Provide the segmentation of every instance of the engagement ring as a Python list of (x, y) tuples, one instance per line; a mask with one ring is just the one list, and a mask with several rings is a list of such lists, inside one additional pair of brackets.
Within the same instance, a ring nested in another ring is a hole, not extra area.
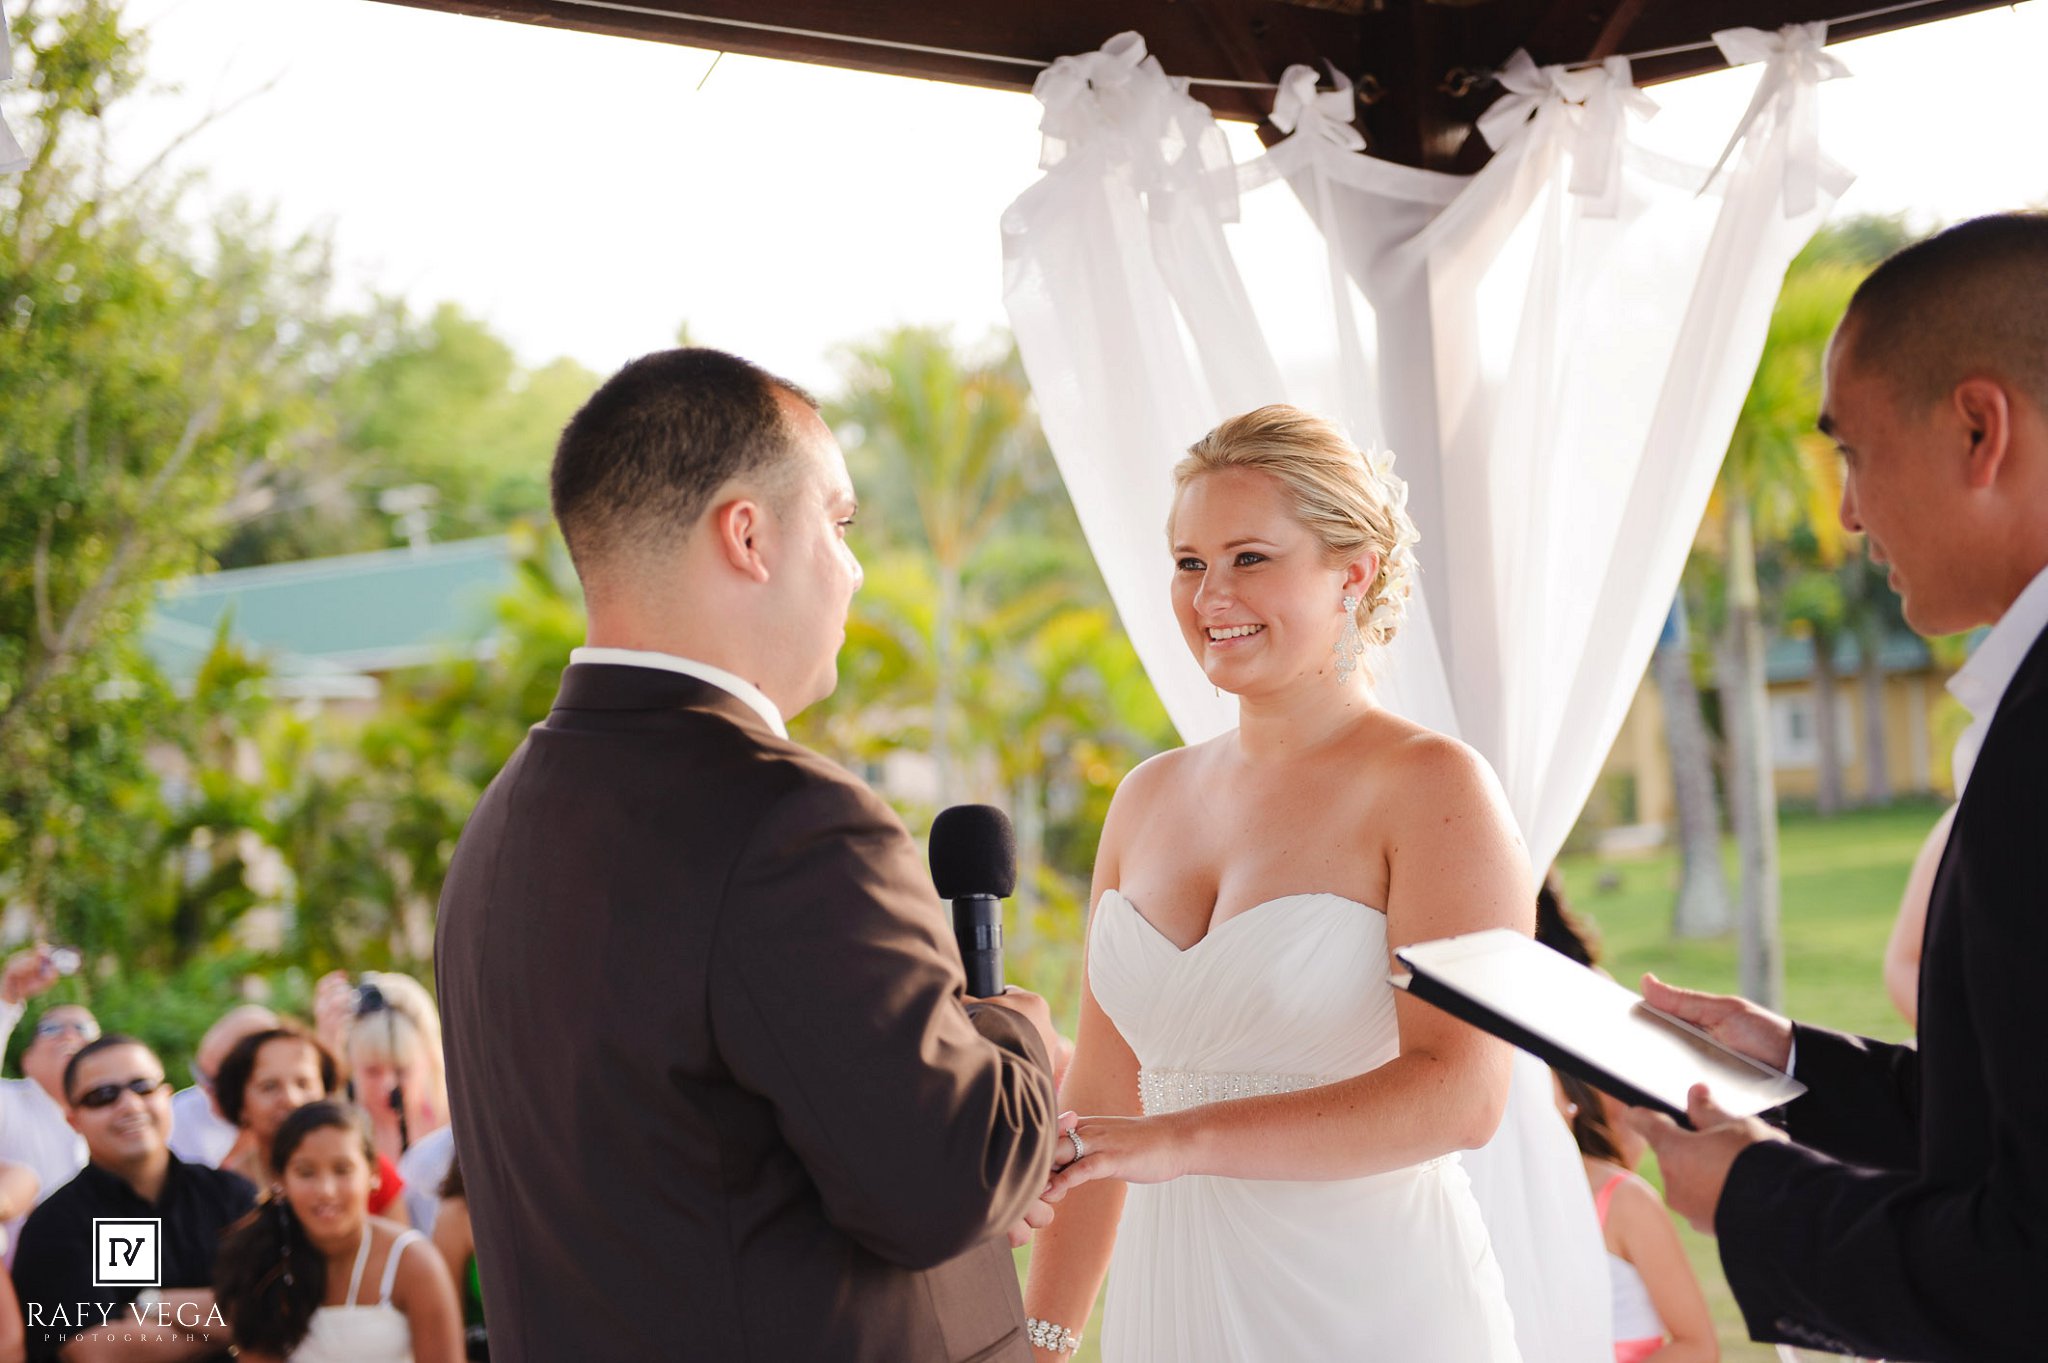
[(1085, 1156), (1086, 1150), (1076, 1128), (1064, 1133), (1071, 1142), (1074, 1153), (1074, 1161), (1077, 1162)]

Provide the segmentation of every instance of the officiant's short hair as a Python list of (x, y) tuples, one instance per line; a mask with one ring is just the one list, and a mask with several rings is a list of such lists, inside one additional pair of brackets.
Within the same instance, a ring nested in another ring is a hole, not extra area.
[(2048, 211), (2015, 211), (1970, 219), (1898, 251), (1875, 269), (1855, 292), (1842, 325), (1851, 356), (1861, 371), (1882, 375), (1899, 401), (1921, 407), (1943, 400), (1962, 379), (1974, 374), (1992, 375), (2010, 383), (2038, 406), (2048, 411)]
[(555, 516), (578, 572), (586, 576), (599, 559), (673, 545), (696, 523), (715, 493), (737, 476), (757, 475), (771, 498), (783, 487), (776, 466), (790, 461), (794, 432), (783, 394), (815, 410), (819, 404), (806, 390), (741, 358), (714, 349), (691, 347), (655, 352), (632, 361), (605, 382), (570, 420), (559, 440), (551, 472), (551, 500)]

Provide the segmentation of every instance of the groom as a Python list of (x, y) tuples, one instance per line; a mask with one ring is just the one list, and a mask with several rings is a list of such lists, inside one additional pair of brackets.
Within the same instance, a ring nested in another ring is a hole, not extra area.
[(1647, 999), (1773, 1066), (1793, 1066), (1810, 1091), (1786, 1109), (1790, 1142), (1757, 1120), (1731, 1121), (1695, 1088), (1691, 1134), (1649, 1113), (1635, 1115), (1656, 1148), (1671, 1206), (1718, 1233), (1724, 1270), (1755, 1339), (1924, 1363), (1986, 1363), (2048, 1357), (2048, 927), (2048, 633), (2048, 216), (2026, 212), (1969, 221), (1893, 256), (1862, 284), (1830, 346), (1821, 428), (1839, 444), (1845, 463), (1842, 523), (1866, 534), (1872, 559), (1889, 565), (1909, 623), (1923, 635), (1949, 634), (1996, 622), (1950, 687), (1988, 730), (1958, 809), (1930, 901), (1919, 985), (1919, 1048), (1884, 1045), (1786, 1021), (1744, 1001), (1646, 984)]
[(590, 1359), (1028, 1361), (1018, 1283), (1003, 1233), (1050, 1216), (1040, 1201), (1056, 1139), (1050, 1015), (1042, 999), (1020, 992), (969, 1003), (958, 953), (910, 836), (884, 803), (851, 775), (787, 738), (785, 719), (833, 691), (848, 607), (862, 573), (845, 540), (856, 502), (839, 448), (805, 393), (735, 357), (697, 348), (644, 356), (608, 380), (562, 434), (551, 478), (554, 507), (589, 606), (589, 646), (573, 652), (553, 709), (489, 787), (459, 841), (441, 903), (436, 962), (459, 1158), (469, 1194), (495, 1358), (516, 1363)]

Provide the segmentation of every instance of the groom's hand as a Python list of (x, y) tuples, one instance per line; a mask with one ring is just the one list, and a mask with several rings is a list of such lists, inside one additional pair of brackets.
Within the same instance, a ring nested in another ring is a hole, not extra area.
[(1051, 1223), (1054, 1216), (1054, 1208), (1042, 1196), (1027, 1207), (1022, 1220), (1007, 1231), (1008, 1242), (1011, 1248), (1019, 1248), (1030, 1242), (1033, 1233)]
[(1001, 1007), (1016, 1013), (1030, 1023), (1044, 1045), (1049, 1064), (1059, 1067), (1060, 1039), (1053, 1025), (1049, 1005), (1041, 996), (1013, 985), (1008, 985), (1001, 994), (971, 1001)]

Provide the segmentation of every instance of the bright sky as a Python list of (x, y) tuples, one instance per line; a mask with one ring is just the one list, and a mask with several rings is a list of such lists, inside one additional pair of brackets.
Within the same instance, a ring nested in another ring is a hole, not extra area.
[[(275, 79), (275, 87), (196, 139), (184, 163), (207, 170), (212, 189), (275, 205), (286, 226), (330, 225), (351, 287), (403, 293), (422, 306), (449, 298), (491, 321), (531, 362), (569, 353), (600, 372), (671, 340), (686, 318), (698, 339), (741, 352), (801, 381), (830, 388), (832, 347), (899, 322), (946, 323), (970, 338), (1002, 323), (998, 215), (1036, 176), (1038, 106), (1030, 97), (727, 55), (699, 90), (713, 53), (348, 0), (130, 0), (151, 35), (150, 74), (182, 90), (144, 105), (116, 137), (124, 155), (140, 159), (204, 111)], [(1927, 222), (2048, 200), (2048, 163), (2037, 153), (2038, 73), (2048, 67), (2048, 6), (2030, 3), (1837, 47), (1857, 75), (1822, 88), (1822, 143), (1860, 177), (1840, 211), (1908, 211)], [(1748, 101), (1757, 67), (1654, 89), (1666, 112), (1650, 128), (1659, 143), (1711, 162)]]

